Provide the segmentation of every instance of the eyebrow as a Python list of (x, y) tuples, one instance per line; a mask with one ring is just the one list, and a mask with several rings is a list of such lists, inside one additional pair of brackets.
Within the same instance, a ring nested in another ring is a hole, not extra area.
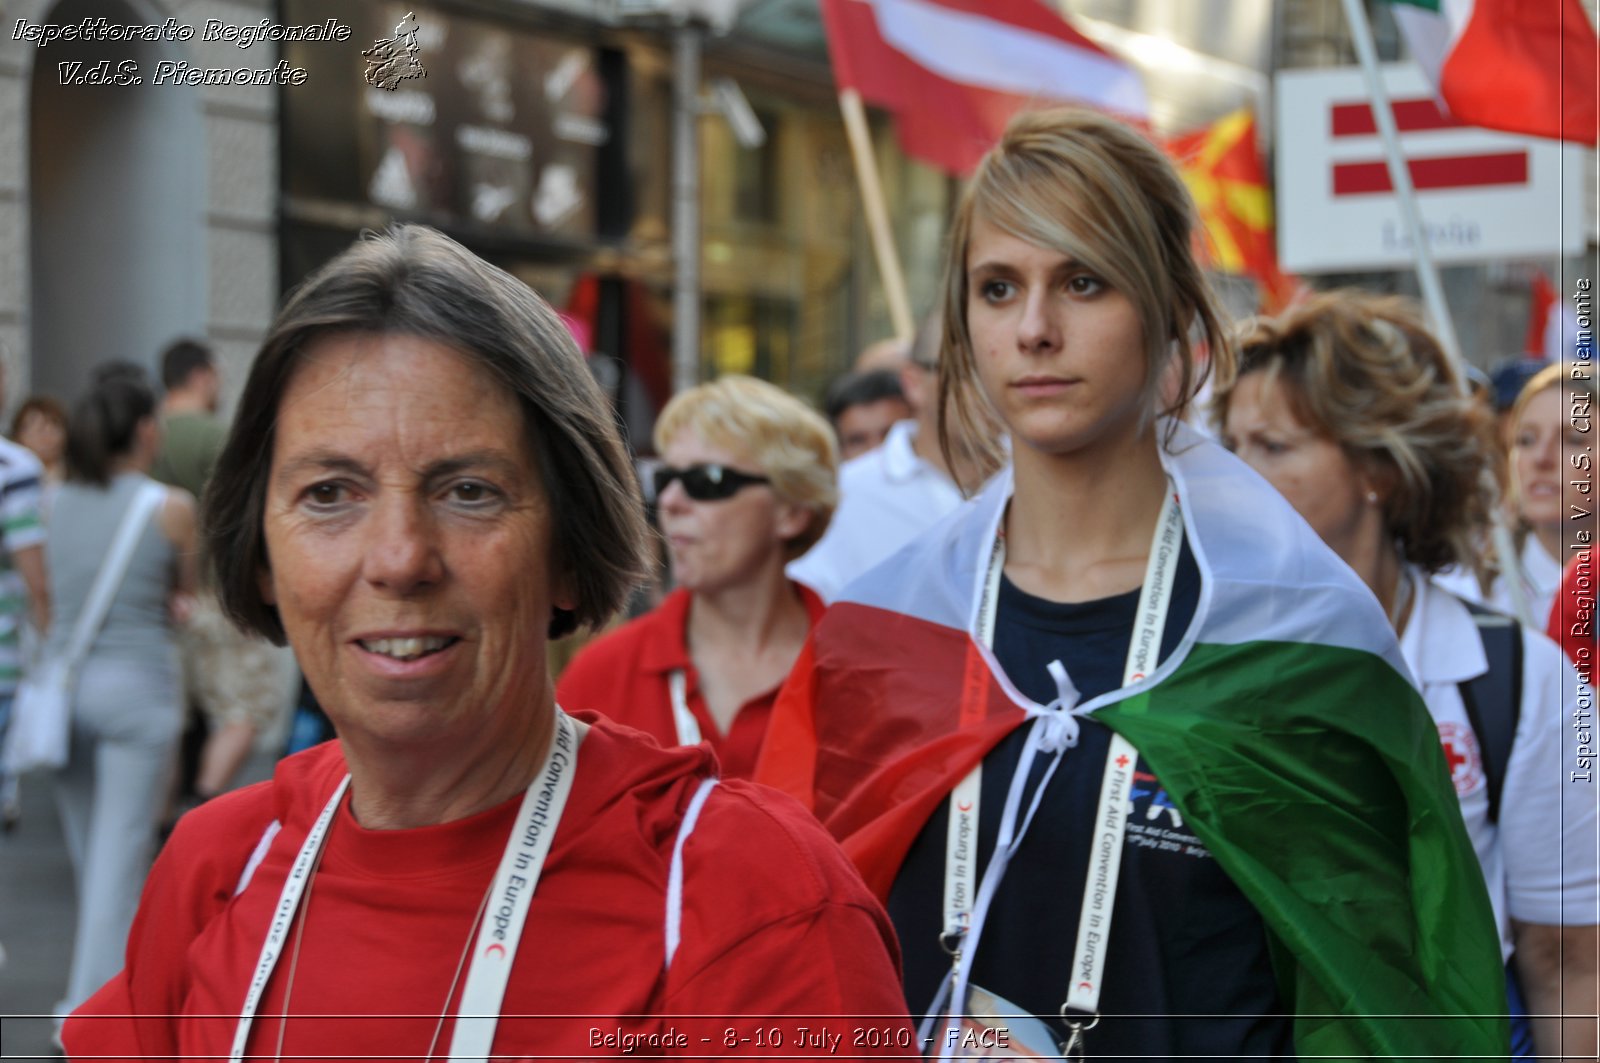
[[(292, 479), (309, 472), (338, 473), (355, 476), (371, 476), (371, 467), (337, 451), (321, 448), (317, 448), (286, 461), (273, 476), (274, 480)], [(423, 474), (424, 480), (432, 480), (470, 470), (485, 468), (508, 474), (514, 469), (515, 462), (502, 452), (494, 450), (477, 450), (439, 460), (428, 465)]]
[[(968, 268), (968, 274), (974, 274), (984, 272), (999, 272), (1012, 273), (1017, 272), (1016, 266), (1006, 260), (986, 259)], [(1052, 272), (1057, 273), (1069, 272), (1087, 268), (1083, 263), (1070, 256), (1065, 256), (1061, 261), (1053, 267)]]

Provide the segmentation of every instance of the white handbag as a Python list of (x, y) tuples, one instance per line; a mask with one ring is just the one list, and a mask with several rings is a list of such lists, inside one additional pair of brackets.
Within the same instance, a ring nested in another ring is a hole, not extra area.
[(71, 706), (76, 673), (106, 617), (112, 600), (122, 583), (135, 546), (153, 512), (165, 496), (165, 489), (151, 480), (141, 485), (129, 504), (110, 549), (95, 580), (64, 654), (39, 662), (22, 680), (15, 695), (0, 765), (7, 776), (38, 769), (56, 769), (65, 766), (68, 758)]

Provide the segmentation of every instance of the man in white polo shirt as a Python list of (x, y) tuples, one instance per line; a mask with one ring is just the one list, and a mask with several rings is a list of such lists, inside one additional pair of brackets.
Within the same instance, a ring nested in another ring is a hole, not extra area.
[(888, 557), (955, 508), (963, 500), (940, 451), (938, 436), (938, 365), (942, 323), (935, 315), (923, 321), (912, 346), (910, 362), (901, 369), (902, 388), (914, 417), (894, 423), (882, 445), (841, 465), (839, 476), (840, 503), (825, 535), (809, 552), (786, 567), (789, 577), (814, 589), (824, 600), (833, 601), (849, 582)]

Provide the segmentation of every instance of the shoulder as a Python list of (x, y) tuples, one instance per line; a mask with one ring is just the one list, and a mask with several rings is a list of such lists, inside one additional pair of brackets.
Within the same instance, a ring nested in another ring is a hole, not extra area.
[(225, 881), (230, 896), (256, 846), (273, 822), (288, 825), (311, 821), (347, 771), (337, 743), (329, 742), (280, 760), (272, 779), (229, 792), (204, 803), (181, 817), (159, 860), (169, 860), (208, 880)]
[(42, 464), (33, 452), (9, 439), (0, 436), (0, 477), (6, 485), (29, 479), (36, 479), (42, 476), (43, 470)]
[(845, 462), (840, 466), (838, 474), (841, 499), (846, 499), (854, 492), (866, 487), (883, 484), (887, 478), (886, 467), (888, 458), (885, 444)]
[(726, 883), (741, 899), (740, 921), (759, 926), (831, 903), (875, 904), (845, 854), (812, 814), (792, 798), (767, 786), (740, 780), (722, 781), (711, 791), (685, 850), (685, 873)]
[[(680, 628), (687, 604), (673, 601), (680, 594), (687, 598), (687, 591), (674, 592), (655, 609), (595, 638), (580, 650), (562, 672), (557, 683), (558, 702), (574, 699), (600, 689), (611, 689), (629, 682), (641, 669), (641, 655), (652, 649), (671, 644), (679, 636), (674, 633), (674, 623)], [(569, 708), (590, 708), (576, 702)]]

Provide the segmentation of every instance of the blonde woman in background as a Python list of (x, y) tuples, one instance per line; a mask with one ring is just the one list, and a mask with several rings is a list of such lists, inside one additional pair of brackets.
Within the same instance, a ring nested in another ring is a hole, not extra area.
[(785, 577), (784, 566), (810, 548), (824, 533), (836, 504), (837, 451), (831, 427), (820, 415), (776, 386), (745, 376), (729, 376), (678, 394), (664, 409), (655, 427), (655, 444), (663, 462), (654, 472), (655, 500), (678, 588), (651, 612), (586, 646), (559, 679), (557, 699), (567, 710), (595, 710), (652, 735), (665, 746), (708, 742), (718, 755), (727, 778), (751, 775), (774, 699), (824, 605), (813, 591)]
[[(1594, 1023), (1571, 1022), (1564, 1043), (1557, 1015), (1590, 1009), (1596, 991), (1594, 910), (1600, 899), (1595, 843), (1597, 809), (1594, 800), (1565, 796), (1565, 728), (1578, 703), (1580, 682), (1558, 648), (1535, 628), (1515, 625), (1503, 614), (1469, 605), (1430, 577), (1448, 565), (1470, 563), (1492, 504), (1484, 478), (1493, 443), (1488, 411), (1464, 393), (1455, 367), (1406, 300), (1353, 291), (1318, 294), (1279, 317), (1254, 321), (1242, 336), (1240, 378), (1215, 399), (1224, 442), (1276, 486), (1329, 545), (1360, 575), (1386, 610), (1439, 733), (1461, 810), (1489, 888), (1505, 956), (1511, 961), (1516, 1058), (1532, 1054), (1594, 1056)], [(1532, 1028), (1515, 995), (1519, 982)]]

